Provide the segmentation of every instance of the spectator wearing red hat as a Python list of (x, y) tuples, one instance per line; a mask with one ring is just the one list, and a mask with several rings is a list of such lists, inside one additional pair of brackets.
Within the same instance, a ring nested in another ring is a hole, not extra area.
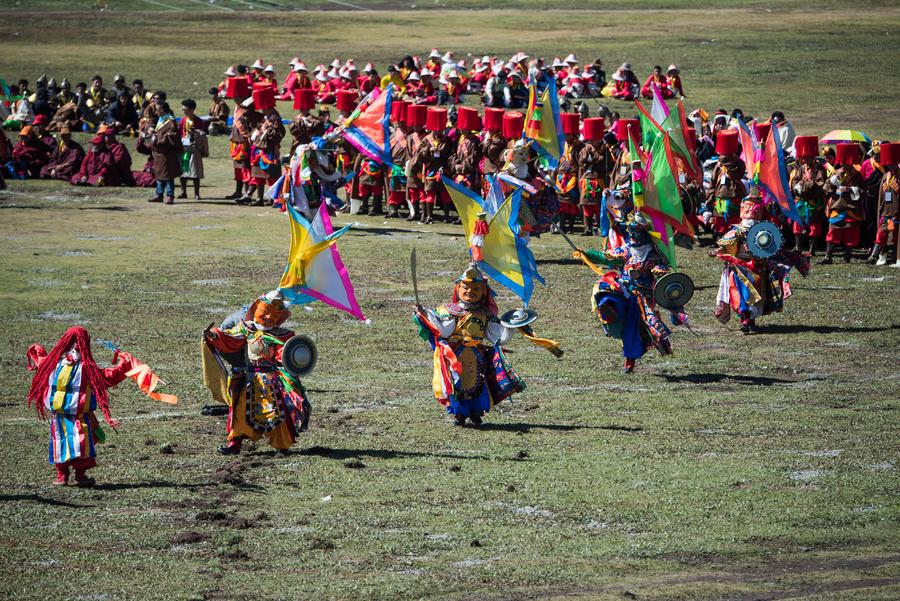
[(665, 75), (663, 74), (661, 66), (658, 65), (653, 67), (653, 71), (652, 72), (645, 81), (641, 89), (641, 96), (647, 99), (653, 98), (652, 86), (655, 84), (664, 98), (672, 98), (673, 95), (667, 86), (668, 81)]
[(741, 201), (746, 195), (747, 191), (743, 181), (746, 174), (746, 165), (738, 155), (739, 151), (739, 141), (737, 132), (732, 130), (720, 130), (716, 137), (716, 151), (718, 158), (711, 180), (710, 187), (707, 193), (707, 199), (714, 215), (713, 230), (717, 235), (721, 235), (728, 231), (731, 226), (737, 224), (740, 220), (739, 212)]
[(118, 174), (113, 157), (106, 145), (106, 136), (98, 134), (91, 141), (91, 145), (84, 159), (78, 172), (72, 176), (69, 182), (73, 185), (102, 186), (109, 186), (118, 185)]
[(836, 149), (836, 170), (825, 186), (829, 196), (827, 210), (829, 229), (826, 238), (826, 255), (818, 264), (833, 264), (832, 256), (836, 247), (841, 246), (844, 250), (844, 263), (850, 263), (853, 248), (858, 245), (860, 237), (860, 223), (863, 219), (862, 206), (863, 178), (856, 166), (861, 162), (861, 149), (857, 143), (840, 143)]
[(571, 233), (574, 226), (575, 219), (580, 213), (578, 205), (579, 199), (577, 158), (583, 145), (579, 138), (580, 134), (580, 115), (576, 113), (562, 113), (560, 117), (565, 139), (564, 149), (554, 176), (554, 187), (559, 203), (559, 227), (565, 233)]
[(604, 118), (600, 117), (584, 119), (583, 130), (584, 144), (577, 157), (579, 180), (579, 196), (582, 212), (584, 229), (582, 235), (589, 236), (593, 234), (593, 229), (599, 218), (599, 205), (603, 190), (607, 187), (607, 183), (615, 162), (604, 140), (605, 126)]
[(900, 244), (898, 244), (898, 231), (900, 231), (900, 166), (900, 142), (885, 142), (880, 145), (880, 163), (885, 169), (878, 190), (878, 204), (877, 229), (874, 247), (868, 261), (879, 266), (887, 265), (889, 258), (889, 247), (893, 242), (894, 248), (894, 262), (891, 267), (900, 267)]
[(789, 176), (790, 187), (795, 196), (798, 211), (804, 223), (793, 223), (793, 232), (795, 236), (795, 250), (808, 250), (811, 257), (814, 253), (817, 241), (824, 237), (826, 230), (825, 224), (826, 220), (825, 212), (826, 194), (825, 187), (828, 176), (824, 166), (817, 161), (818, 151), (818, 136), (800, 136), (795, 139), (795, 153), (797, 160)]

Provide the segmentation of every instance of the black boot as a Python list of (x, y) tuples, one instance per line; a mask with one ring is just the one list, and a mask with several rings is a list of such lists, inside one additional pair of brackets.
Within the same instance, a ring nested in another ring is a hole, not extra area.
[(851, 262), (852, 254), (852, 248), (848, 247), (844, 247), (844, 252), (843, 259), (844, 263), (849, 263)]
[(834, 251), (834, 243), (828, 242), (826, 246), (826, 252), (825, 257), (821, 260), (816, 263), (822, 265), (832, 264), (833, 262), (832, 256)]

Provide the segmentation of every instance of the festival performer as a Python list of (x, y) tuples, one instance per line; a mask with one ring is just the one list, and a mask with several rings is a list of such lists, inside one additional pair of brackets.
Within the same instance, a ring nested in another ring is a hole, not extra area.
[(405, 165), (405, 171), (410, 214), (406, 221), (424, 220), (424, 209), (421, 204), (424, 192), (423, 170), (420, 162), (422, 154), (421, 148), (426, 135), (424, 129), (426, 122), (427, 107), (423, 105), (409, 104), (406, 110), (406, 124), (410, 130), (406, 138), (406, 149), (405, 153), (409, 158)]
[(451, 145), (444, 134), (447, 124), (447, 109), (429, 107), (426, 116), (426, 128), (427, 133), (420, 144), (418, 154), (414, 160), (418, 168), (421, 168), (423, 185), (421, 198), (422, 214), (421, 223), (428, 224), (433, 223), (433, 213), (436, 205), (442, 206), (444, 213), (445, 221), (450, 221), (449, 214), (451, 204), (441, 181), (442, 172), (447, 169), (448, 159), (452, 151)]
[(71, 132), (67, 125), (63, 125), (58, 130), (58, 141), (50, 156), (49, 161), (41, 170), (40, 175), (41, 179), (56, 179), (68, 181), (78, 172), (85, 155), (83, 148), (76, 142), (72, 141)]
[(370, 216), (379, 216), (384, 214), (383, 207), (385, 168), (381, 163), (365, 156), (361, 153), (357, 153), (354, 170), (358, 175), (358, 193), (362, 201), (356, 215), (366, 214)]
[[(282, 326), (291, 314), (281, 292), (276, 290), (259, 297), (249, 307), (243, 319), (229, 329), (211, 328), (204, 332), (203, 362), (205, 384), (213, 391), (227, 388), (226, 399), (229, 408), (226, 444), (218, 448), (218, 452), (224, 455), (239, 454), (244, 440), (257, 441), (265, 434), (270, 445), (282, 454), (286, 454), (299, 433), (306, 430), (311, 410), (307, 395), (300, 380), (285, 369), (282, 363), (282, 351), (285, 343), (294, 336), (294, 332)], [(225, 374), (224, 360), (230, 363), (230, 373)]]
[(895, 260), (891, 267), (900, 267), (900, 243), (898, 243), (898, 233), (900, 229), (900, 184), (900, 142), (883, 142), (880, 147), (880, 163), (885, 170), (878, 188), (878, 205), (877, 228), (875, 243), (869, 261), (879, 266), (887, 265), (889, 258), (889, 253), (888, 249), (893, 241), (894, 246)]
[(107, 423), (114, 428), (119, 424), (110, 417), (108, 389), (123, 381), (132, 366), (127, 356), (116, 353), (113, 367), (99, 368), (92, 356), (90, 334), (81, 326), (69, 328), (49, 353), (39, 344), (32, 344), (27, 351), (28, 369), (35, 372), (28, 396), (29, 405), (34, 404), (39, 416), (44, 419), (49, 411), (50, 428), (49, 462), (55, 465), (57, 475), (54, 485), (67, 485), (73, 468), (76, 487), (92, 487), (95, 483), (94, 478), (87, 476), (86, 471), (96, 465), (95, 443), (104, 442), (105, 436), (93, 411), (99, 407)]
[(577, 155), (578, 173), (579, 197), (584, 227), (582, 235), (589, 236), (593, 234), (593, 229), (599, 219), (599, 205), (603, 190), (606, 188), (614, 162), (608, 147), (604, 141), (604, 117), (586, 118), (583, 125), (583, 136), (585, 143)]
[(795, 266), (804, 278), (809, 270), (809, 257), (798, 252), (782, 250), (767, 258), (758, 258), (751, 253), (748, 244), (748, 235), (751, 227), (764, 220), (767, 210), (757, 188), (753, 187), (740, 206), (740, 222), (727, 230), (716, 242), (717, 248), (710, 251), (709, 255), (726, 262), (720, 282), (715, 313), (718, 320), (724, 324), (728, 322), (733, 311), (739, 315), (741, 331), (745, 334), (757, 333), (756, 317), (782, 311), (784, 302), (792, 293), (788, 277), (790, 270)]
[[(637, 359), (641, 358), (651, 347), (655, 347), (661, 355), (668, 355), (672, 353), (669, 329), (657, 313), (653, 293), (656, 280), (671, 271), (665, 258), (655, 247), (652, 241), (652, 224), (641, 212), (631, 214), (627, 226), (627, 240), (626, 245), (603, 251), (593, 250), (575, 250), (572, 255), (583, 262), (601, 277), (592, 290), (592, 312), (598, 317), (606, 334), (622, 341), (625, 374), (633, 373)], [(683, 311), (673, 312), (671, 316), (673, 324), (680, 325), (686, 321)], [(596, 263), (615, 268), (615, 271), (604, 272)]]
[(826, 230), (825, 226), (826, 220), (825, 209), (827, 173), (823, 165), (817, 162), (818, 150), (818, 136), (798, 136), (795, 140), (795, 154), (797, 161), (790, 174), (789, 183), (794, 195), (798, 212), (803, 219), (803, 223), (794, 222), (792, 228), (795, 235), (795, 251), (807, 249), (810, 256), (814, 255), (816, 244), (824, 235)]
[(311, 89), (300, 89), (294, 91), (294, 108), (299, 111), (293, 118), (289, 127), (292, 138), (290, 154), (293, 155), (298, 146), (311, 143), (314, 137), (322, 137), (325, 132), (325, 124), (319, 119), (312, 116), (311, 112), (315, 105), (315, 91)]
[(403, 100), (393, 99), (391, 107), (391, 121), (394, 127), (391, 132), (389, 145), (391, 149), (392, 163), (397, 168), (386, 175), (389, 193), (387, 203), (388, 207), (387, 218), (400, 218), (400, 207), (406, 206), (406, 189), (407, 179), (404, 169), (410, 157), (407, 153), (407, 137), (410, 130), (406, 122), (406, 117), (408, 102)]
[[(512, 338), (513, 328), (504, 327), (499, 321), (493, 292), (484, 274), (472, 263), (456, 281), (451, 301), (432, 310), (417, 305), (413, 321), (419, 327), (419, 335), (434, 347), (434, 394), (438, 401), (454, 419), (453, 426), (465, 426), (468, 419), (475, 426), (483, 424), (483, 415), (488, 412), (498, 403), (526, 387), (508, 362), (501, 347)], [(531, 329), (526, 326), (522, 333), (532, 335)]]
[(477, 193), (480, 189), (479, 167), (482, 157), (482, 147), (478, 136), (482, 128), (482, 122), (475, 108), (462, 106), (457, 109), (457, 117), (456, 128), (459, 135), (454, 153), (450, 159), (449, 166), (450, 173), (454, 180)]
[(845, 263), (850, 263), (852, 251), (859, 244), (860, 232), (860, 224), (863, 220), (862, 203), (863, 178), (856, 166), (862, 162), (861, 149), (857, 143), (841, 143), (836, 146), (836, 170), (826, 183), (826, 191), (828, 195), (827, 214), (830, 228), (826, 237), (826, 256), (817, 264), (833, 264), (833, 252), (837, 246), (843, 246), (844, 250), (843, 259)]
[(265, 188), (275, 183), (281, 174), (280, 144), (286, 133), (279, 114), (273, 106), (265, 110), (263, 120), (252, 132), (250, 138), (251, 145), (250, 156), (251, 170), (247, 198), (252, 198), (253, 194), (257, 192), (257, 199), (251, 203), (255, 206), (263, 206), (268, 203), (264, 198)]
[(739, 156), (739, 140), (738, 133), (733, 130), (721, 130), (716, 137), (716, 151), (718, 159), (712, 175), (710, 187), (707, 193), (708, 202), (711, 206), (714, 217), (713, 230), (716, 235), (722, 235), (740, 220), (739, 209), (741, 201), (746, 195), (746, 189), (743, 180), (746, 174), (746, 166), (744, 162)]
[(483, 131), (481, 144), (482, 156), (480, 167), (482, 186), (482, 196), (486, 198), (494, 178), (503, 165), (502, 155), (508, 143), (502, 136), (504, 109), (487, 107), (484, 112), (483, 119)]
[(554, 176), (554, 187), (559, 203), (559, 228), (565, 233), (571, 233), (574, 227), (575, 220), (580, 211), (578, 206), (579, 198), (577, 158), (583, 145), (579, 138), (580, 130), (580, 115), (576, 113), (562, 113), (560, 116), (565, 139), (564, 151), (558, 163), (558, 167)]

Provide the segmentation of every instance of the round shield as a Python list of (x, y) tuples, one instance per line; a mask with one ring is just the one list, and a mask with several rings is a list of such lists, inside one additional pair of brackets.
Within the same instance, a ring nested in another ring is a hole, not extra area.
[(749, 251), (755, 258), (765, 259), (770, 257), (777, 253), (781, 248), (783, 244), (783, 237), (779, 229), (772, 222), (762, 221), (755, 224), (748, 230), (746, 243)]
[(538, 317), (537, 312), (531, 309), (523, 308), (508, 310), (500, 317), (500, 321), (503, 326), (511, 328), (519, 328), (533, 323)]
[(692, 279), (684, 273), (678, 273), (674, 272), (665, 275), (657, 280), (653, 293), (656, 303), (666, 309), (676, 309), (684, 306), (690, 301), (694, 293), (694, 285)]
[(287, 341), (284, 345), (282, 353), (282, 364), (287, 371), (293, 375), (299, 377), (304, 376), (310, 373), (316, 365), (317, 357), (317, 351), (315, 343), (308, 337), (304, 335), (295, 335)]

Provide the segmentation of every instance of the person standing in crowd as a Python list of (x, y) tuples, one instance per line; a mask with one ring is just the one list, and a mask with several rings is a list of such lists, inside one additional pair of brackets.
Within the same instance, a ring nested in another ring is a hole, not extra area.
[(196, 102), (192, 99), (186, 99), (182, 101), (183, 116), (179, 125), (179, 132), (184, 150), (181, 159), (181, 166), (182, 174), (180, 180), (181, 188), (180, 199), (187, 199), (187, 180), (193, 180), (194, 200), (200, 200), (200, 181), (204, 176), (203, 158), (208, 156), (208, 146), (206, 134), (204, 130), (206, 126), (204, 121), (196, 116)]
[(827, 210), (829, 229), (826, 238), (826, 255), (818, 264), (832, 264), (835, 247), (841, 246), (844, 250), (843, 261), (848, 264), (851, 260), (852, 250), (859, 244), (860, 232), (860, 223), (863, 219), (861, 198), (863, 179), (856, 167), (861, 161), (861, 150), (857, 143), (840, 143), (836, 149), (836, 170), (828, 181), (826, 188), (829, 195)]
[(154, 97), (156, 125), (144, 133), (144, 137), (148, 138), (154, 165), (153, 169), (156, 182), (156, 195), (148, 202), (163, 202), (167, 204), (174, 204), (174, 180), (181, 175), (181, 157), (183, 150), (183, 146), (179, 132), (179, 127), (166, 100), (164, 93), (158, 91)]
[(877, 230), (874, 247), (868, 261), (879, 266), (887, 265), (889, 259), (889, 248), (892, 242), (894, 246), (894, 262), (891, 267), (900, 267), (900, 240), (897, 235), (900, 230), (900, 166), (900, 142), (885, 142), (880, 145), (880, 164), (885, 170), (878, 188), (878, 199)]
[(826, 169), (816, 161), (818, 153), (818, 136), (801, 136), (796, 138), (795, 144), (796, 162), (791, 172), (789, 180), (790, 186), (795, 196), (797, 209), (803, 219), (802, 223), (793, 223), (793, 231), (795, 238), (795, 250), (803, 250), (807, 248), (810, 255), (814, 254), (817, 241), (824, 236), (826, 229), (825, 203), (826, 197), (825, 187), (827, 179)]
[(209, 93), (212, 103), (208, 113), (209, 118), (207, 122), (209, 135), (223, 135), (229, 132), (229, 128), (227, 122), (230, 112), (230, 108), (223, 98), (220, 96), (217, 88), (210, 88)]
[(279, 112), (273, 107), (266, 109), (262, 122), (252, 131), (250, 138), (251, 143), (250, 158), (250, 184), (245, 201), (250, 202), (254, 193), (258, 194), (257, 199), (251, 203), (255, 206), (263, 206), (267, 204), (264, 195), (267, 186), (273, 185), (281, 174), (280, 144), (286, 133)]

